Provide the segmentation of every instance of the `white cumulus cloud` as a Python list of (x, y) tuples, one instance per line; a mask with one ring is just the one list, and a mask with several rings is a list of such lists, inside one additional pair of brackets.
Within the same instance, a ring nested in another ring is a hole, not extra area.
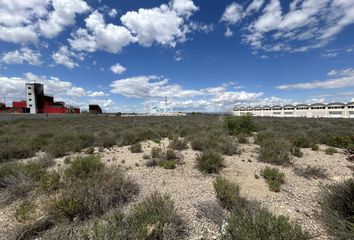
[(68, 68), (71, 69), (72, 69), (79, 66), (79, 64), (74, 61), (73, 58), (78, 58), (78, 56), (73, 52), (69, 50), (67, 46), (62, 46), (57, 52), (53, 53), (52, 58), (55, 62), (57, 64), (63, 65)]
[(120, 52), (122, 48), (128, 45), (135, 40), (128, 29), (123, 26), (119, 26), (112, 24), (106, 24), (103, 15), (97, 11), (95, 11), (85, 20), (87, 29), (83, 29), (81, 28), (74, 32), (69, 40), (71, 47), (76, 50), (81, 51), (93, 52), (99, 50), (103, 50), (108, 52), (115, 53)]
[[(354, 1), (332, 0), (298, 0), (289, 2), (287, 8), (282, 7), (280, 0), (272, 0), (268, 1), (260, 0), (253, 0), (250, 4), (242, 6), (240, 4), (234, 3), (227, 7), (221, 19), (227, 24), (245, 24), (242, 28), (242, 34), (243, 42), (249, 44), (252, 48), (267, 51), (303, 52), (308, 50), (325, 46), (330, 41), (346, 27), (354, 22)], [(254, 15), (250, 21), (243, 21), (244, 17)]]
[(110, 69), (113, 73), (117, 74), (121, 74), (126, 71), (126, 68), (120, 64), (118, 63), (116, 63), (116, 64), (110, 67)]
[(0, 0), (0, 40), (13, 43), (21, 43), (36, 42), (41, 35), (48, 38), (53, 38), (63, 31), (65, 27), (75, 24), (75, 17), (77, 14), (81, 14), (89, 10), (89, 7), (85, 1), (81, 0), (25, 0), (27, 1), (19, 0)]
[(7, 64), (20, 64), (27, 63), (31, 65), (41, 65), (41, 54), (30, 49), (25, 47), (18, 50), (12, 51), (5, 53), (1, 56), (1, 62), (3, 62)]
[(290, 89), (320, 89), (318, 88), (325, 89), (330, 89), (339, 88), (350, 87), (354, 86), (354, 69), (350, 68), (342, 70), (333, 70), (328, 73), (328, 76), (332, 77), (332, 78), (325, 80), (319, 80), (308, 82), (304, 82), (300, 83), (283, 85), (277, 86), (278, 89), (283, 89), (281, 90)]

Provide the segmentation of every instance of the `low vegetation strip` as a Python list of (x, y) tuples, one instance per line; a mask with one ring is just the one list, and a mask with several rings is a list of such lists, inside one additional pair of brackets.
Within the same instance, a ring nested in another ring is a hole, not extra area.
[(238, 239), (239, 240), (261, 239), (268, 240), (283, 240), (287, 239), (296, 240), (307, 240), (312, 238), (308, 232), (302, 230), (300, 226), (291, 222), (286, 216), (275, 216), (267, 210), (261, 207), (256, 203), (247, 200), (240, 195), (238, 185), (230, 182), (228, 180), (218, 177), (214, 182), (214, 189), (216, 193), (216, 196), (223, 207), (230, 211), (229, 217), (226, 219), (226, 223), (223, 227), (223, 231), (221, 239), (230, 240)]

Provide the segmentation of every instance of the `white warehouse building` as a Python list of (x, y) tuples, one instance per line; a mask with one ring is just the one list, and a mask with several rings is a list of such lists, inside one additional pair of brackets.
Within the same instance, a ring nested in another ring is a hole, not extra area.
[(296, 117), (319, 118), (354, 118), (354, 102), (346, 103), (335, 102), (330, 104), (317, 103), (309, 105), (305, 104), (291, 105), (278, 106), (280, 105), (273, 106), (269, 106), (241, 107), (235, 107), (233, 110), (233, 115), (239, 116), (248, 115), (263, 117)]

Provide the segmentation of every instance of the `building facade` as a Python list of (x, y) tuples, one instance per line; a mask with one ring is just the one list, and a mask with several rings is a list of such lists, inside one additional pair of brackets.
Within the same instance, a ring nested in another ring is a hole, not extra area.
[(33, 114), (39, 113), (41, 111), (39, 110), (43, 108), (42, 104), (43, 106), (44, 90), (43, 84), (35, 83), (26, 83), (26, 87), (27, 107), (28, 108), (30, 109), (30, 113)]
[(354, 118), (354, 102), (346, 103), (335, 102), (330, 104), (317, 103), (309, 105), (305, 104), (291, 105), (278, 106), (280, 105), (273, 106), (269, 106), (243, 107), (235, 107), (233, 110), (233, 115), (239, 116), (248, 115), (263, 117), (296, 117), (319, 118)]

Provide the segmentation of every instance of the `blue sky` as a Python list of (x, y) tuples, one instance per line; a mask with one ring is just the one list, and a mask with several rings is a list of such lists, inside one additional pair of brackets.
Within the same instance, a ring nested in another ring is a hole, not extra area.
[(89, 103), (98, 103), (108, 112), (143, 112), (154, 107), (163, 106), (164, 98), (168, 97), (168, 104), (176, 111), (229, 111), (236, 105), (269, 105), (306, 102), (306, 103), (339, 101), (348, 102), (354, 100), (354, 0), (297, 0), (291, 1), (269, 0), (231, 1), (173, 0), (169, 1), (145, 0), (86, 0), (0, 0), (0, 102), (24, 99), (24, 82), (44, 82), (46, 92), (71, 105), (85, 109)]

